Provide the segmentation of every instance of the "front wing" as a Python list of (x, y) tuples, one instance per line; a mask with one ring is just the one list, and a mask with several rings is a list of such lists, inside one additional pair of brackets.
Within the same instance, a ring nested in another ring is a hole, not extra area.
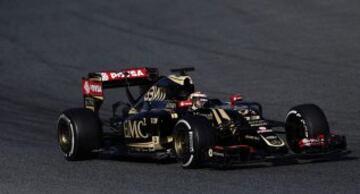
[(254, 147), (248, 145), (214, 146), (209, 150), (208, 155), (208, 163), (222, 167), (248, 165), (252, 165), (256, 164), (258, 165), (262, 163), (265, 165), (293, 164), (306, 163), (318, 161), (338, 160), (343, 158), (347, 155), (351, 153), (351, 151), (346, 149), (346, 140), (344, 136), (336, 136), (336, 141), (332, 142), (326, 149), (321, 149), (318, 147), (310, 148), (305, 151), (301, 153), (295, 153), (291, 152), (287, 153), (270, 153), (256, 150)]

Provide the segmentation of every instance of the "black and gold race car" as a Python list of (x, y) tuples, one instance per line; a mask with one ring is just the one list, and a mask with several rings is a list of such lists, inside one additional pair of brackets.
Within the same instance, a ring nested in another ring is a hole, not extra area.
[[(164, 159), (176, 159), (182, 162), (182, 168), (194, 168), (208, 164), (217, 164), (224, 166), (257, 162), (269, 162), (273, 163), (286, 160), (298, 161), (340, 157), (350, 152), (346, 148), (346, 140), (344, 136), (335, 135), (330, 131), (327, 120), (322, 110), (314, 104), (303, 104), (291, 108), (287, 114), (284, 122), (273, 121), (263, 118), (262, 107), (259, 103), (244, 101), (240, 95), (231, 95), (229, 102), (209, 98), (201, 92), (196, 92), (192, 78), (187, 74), (195, 68), (184, 68), (172, 70), (173, 75), (165, 76), (160, 76), (157, 68), (138, 68), (126, 69), (115, 72), (101, 72), (89, 73), (87, 77), (82, 79), (82, 90), (84, 98), (83, 107), (66, 110), (60, 114), (57, 124), (58, 138), (59, 145), (67, 160), (82, 160), (96, 153), (108, 152), (109, 148), (116, 148), (121, 156), (128, 157)], [(100, 119), (99, 110), (104, 99), (104, 90), (112, 88), (124, 88), (129, 102), (118, 101), (112, 105), (112, 117), (106, 120)], [(136, 98), (129, 88), (138, 87), (142, 93)]]

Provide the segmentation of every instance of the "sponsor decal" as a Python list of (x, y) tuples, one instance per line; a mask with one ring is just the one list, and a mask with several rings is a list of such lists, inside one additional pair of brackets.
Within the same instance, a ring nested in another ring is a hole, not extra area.
[(325, 146), (325, 140), (323, 136), (322, 135), (317, 138), (318, 139), (312, 138), (305, 138), (300, 140), (299, 143), (298, 142), (300, 148), (306, 147), (319, 146)]
[(158, 118), (150, 118), (151, 125), (152, 124), (157, 124), (158, 122)]
[(101, 96), (103, 96), (103, 94), (102, 83), (97, 81), (86, 80), (82, 80), (82, 89), (83, 95)]
[(85, 97), (85, 104), (88, 106), (94, 106), (95, 104), (94, 99), (90, 97)]
[(88, 81), (85, 81), (83, 84), (83, 89), (85, 94), (89, 94), (90, 92), (90, 87)]
[(257, 131), (258, 134), (263, 133), (272, 132), (272, 130), (270, 129), (266, 129), (268, 128), (261, 126), (263, 127), (259, 127)]
[(188, 107), (192, 106), (192, 100), (183, 100), (185, 101), (180, 101), (177, 103), (177, 107), (180, 108)]
[(249, 123), (251, 127), (262, 127), (268, 124), (265, 120), (249, 120)]
[(149, 134), (147, 133), (144, 134), (142, 130), (146, 125), (146, 120), (145, 118), (142, 120), (135, 120), (133, 121), (129, 120), (125, 121), (124, 126), (124, 134), (125, 138), (126, 138), (145, 139), (149, 137)]
[(166, 89), (164, 88), (159, 87), (155, 86), (152, 86), (147, 92), (144, 96), (144, 100), (147, 101), (161, 101), (165, 99), (166, 97)]
[(149, 76), (146, 68), (138, 68), (136, 69), (130, 69), (119, 72), (101, 72), (101, 75), (102, 81), (106, 81), (121, 80), (127, 78), (131, 79), (134, 78), (141, 78)]
[(260, 140), (260, 138), (256, 136), (248, 135), (243, 136), (246, 138), (244, 139), (257, 140), (257, 141)]
[(95, 106), (95, 103), (94, 100), (95, 102), (94, 98), (90, 97), (85, 97), (84, 100), (85, 107), (93, 110)]
[(108, 81), (109, 79), (109, 77), (107, 73), (101, 73), (102, 82), (103, 81)]

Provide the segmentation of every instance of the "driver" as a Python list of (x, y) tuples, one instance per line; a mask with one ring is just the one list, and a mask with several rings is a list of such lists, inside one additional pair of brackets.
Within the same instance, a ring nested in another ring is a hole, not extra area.
[(196, 110), (200, 108), (203, 108), (205, 103), (209, 101), (208, 100), (207, 95), (198, 91), (199, 92), (195, 92), (191, 94), (189, 98), (192, 102), (192, 107), (190, 107), (194, 110)]

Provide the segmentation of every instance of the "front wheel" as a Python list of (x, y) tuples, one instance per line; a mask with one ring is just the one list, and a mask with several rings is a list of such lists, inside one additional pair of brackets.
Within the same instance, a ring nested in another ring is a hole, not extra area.
[(193, 116), (191, 117), (185, 117), (179, 120), (175, 126), (174, 131), (174, 147), (177, 157), (182, 163), (182, 168), (197, 168), (206, 160), (208, 151), (215, 143), (215, 135), (214, 130), (211, 126), (209, 121), (202, 117), (198, 116)]
[(289, 146), (295, 153), (299, 153), (305, 150), (299, 145), (299, 141), (305, 138), (308, 139), (317, 139), (320, 135), (326, 139), (330, 136), (329, 127), (326, 117), (321, 108), (316, 105), (312, 104), (303, 104), (290, 109), (286, 117), (285, 125), (286, 135), (287, 141)]
[(101, 143), (101, 123), (99, 117), (95, 113), (88, 109), (80, 108), (70, 109), (65, 111), (59, 116), (57, 125), (58, 137), (58, 141), (60, 148), (60, 150), (64, 153), (64, 157), (68, 160), (80, 160), (86, 158), (90, 156), (92, 150), (100, 148)]

